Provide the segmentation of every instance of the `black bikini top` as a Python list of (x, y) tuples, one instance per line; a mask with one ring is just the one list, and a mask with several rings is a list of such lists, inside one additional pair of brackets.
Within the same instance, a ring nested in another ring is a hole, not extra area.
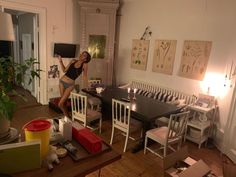
[(66, 76), (73, 80), (74, 80), (82, 73), (83, 69), (83, 64), (84, 64), (83, 62), (79, 68), (77, 68), (74, 66), (76, 62), (75, 62), (71, 64), (65, 74)]

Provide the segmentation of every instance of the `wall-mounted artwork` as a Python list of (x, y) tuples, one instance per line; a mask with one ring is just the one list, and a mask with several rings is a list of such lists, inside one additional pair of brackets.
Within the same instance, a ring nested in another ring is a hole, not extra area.
[(89, 35), (89, 40), (88, 51), (90, 54), (92, 58), (98, 58), (102, 59), (105, 58), (105, 54), (106, 42), (106, 36), (104, 35)]
[(131, 62), (131, 68), (142, 70), (146, 70), (148, 56), (149, 42), (151, 41), (147, 40), (141, 40), (135, 39), (132, 41), (132, 45)]
[(59, 78), (59, 72), (58, 65), (52, 65), (51, 64), (50, 69), (48, 72), (48, 78), (54, 78), (52, 79)]
[(209, 58), (212, 44), (212, 42), (208, 41), (184, 41), (183, 51), (182, 55), (181, 64), (179, 70), (179, 76), (180, 76), (192, 79), (201, 80), (203, 79), (206, 71)]
[(155, 42), (155, 46), (153, 58), (153, 66), (152, 71), (156, 72), (161, 73), (172, 75), (173, 71), (174, 62), (175, 58), (176, 47), (177, 41), (175, 40), (156, 40)]

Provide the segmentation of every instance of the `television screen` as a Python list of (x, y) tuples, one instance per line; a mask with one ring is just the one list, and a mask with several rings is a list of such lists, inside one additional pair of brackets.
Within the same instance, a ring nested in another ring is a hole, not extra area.
[(12, 55), (12, 42), (10, 41), (0, 41), (0, 58), (3, 57), (13, 56)]
[(71, 44), (59, 43), (55, 43), (54, 46), (54, 56), (55, 58), (56, 54), (61, 56), (63, 58), (74, 58), (76, 57), (76, 53), (77, 45), (75, 44)]

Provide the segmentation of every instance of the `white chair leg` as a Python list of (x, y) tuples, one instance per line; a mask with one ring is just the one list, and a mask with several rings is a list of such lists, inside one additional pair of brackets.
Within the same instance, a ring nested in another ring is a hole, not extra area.
[(144, 150), (144, 154), (146, 154), (146, 151), (148, 138), (146, 135), (145, 137)]
[(112, 132), (111, 137), (110, 144), (111, 146), (113, 142), (114, 132), (114, 126), (112, 126)]
[(143, 129), (142, 127), (141, 132), (140, 138), (144, 137), (143, 136)]
[(126, 152), (127, 145), (129, 137), (129, 131), (128, 133), (127, 131), (126, 136), (125, 144), (123, 152)]
[(178, 144), (177, 149), (178, 150), (181, 148), (183, 139), (181, 137), (181, 139)]
[(97, 111), (100, 112), (101, 112), (101, 106), (99, 105), (97, 105)]
[(164, 157), (166, 157), (166, 155), (167, 145), (164, 145)]
[(99, 132), (101, 135), (102, 127), (102, 118), (100, 118), (99, 123)]

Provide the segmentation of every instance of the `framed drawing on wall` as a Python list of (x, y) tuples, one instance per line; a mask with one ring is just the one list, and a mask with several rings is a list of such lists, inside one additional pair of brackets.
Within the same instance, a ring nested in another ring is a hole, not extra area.
[(179, 70), (179, 76), (180, 76), (192, 79), (201, 80), (203, 79), (207, 68), (209, 58), (212, 45), (212, 42), (208, 41), (194, 41), (188, 40), (190, 41), (184, 41), (184, 44), (183, 49), (181, 62)]
[(177, 41), (175, 40), (156, 40), (155, 42), (155, 46), (153, 58), (153, 64), (152, 71), (155, 72), (167, 74), (172, 75), (173, 71), (174, 62), (175, 58), (176, 47)]
[(105, 58), (106, 41), (106, 36), (104, 35), (89, 35), (89, 40), (88, 51), (90, 54), (92, 58), (98, 58), (102, 59)]
[(149, 42), (151, 41), (147, 40), (141, 40), (135, 39), (132, 41), (132, 45), (131, 62), (131, 68), (142, 70), (146, 70), (148, 56)]

